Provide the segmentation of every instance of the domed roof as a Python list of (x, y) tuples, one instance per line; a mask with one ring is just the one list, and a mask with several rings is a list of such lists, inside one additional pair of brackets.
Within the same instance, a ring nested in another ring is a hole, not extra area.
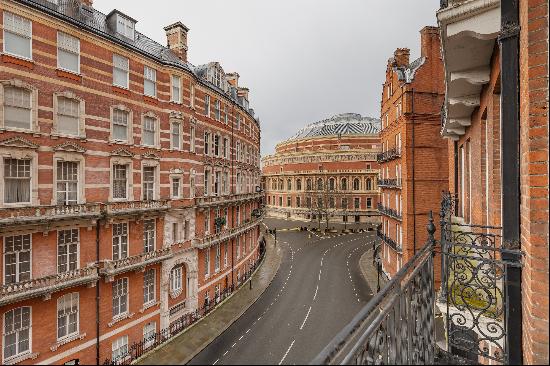
[(288, 140), (293, 140), (306, 138), (310, 138), (318, 136), (343, 135), (353, 135), (376, 134), (380, 132), (380, 120), (368, 117), (363, 117), (359, 114), (353, 113), (343, 113), (324, 120), (310, 124), (300, 130), (292, 137)]

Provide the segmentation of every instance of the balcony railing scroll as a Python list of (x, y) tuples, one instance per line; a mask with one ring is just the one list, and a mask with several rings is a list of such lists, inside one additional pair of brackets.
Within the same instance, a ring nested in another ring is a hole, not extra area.
[(170, 200), (140, 200), (138, 201), (130, 201), (112, 202), (105, 204), (105, 211), (106, 215), (110, 216), (114, 215), (137, 214), (149, 212), (154, 211), (164, 211), (170, 208)]
[(399, 252), (403, 251), (402, 250), (402, 247), (394, 240), (390, 237), (386, 235), (379, 230), (377, 230), (377, 236), (385, 243), (395, 250)]
[(0, 306), (23, 300), (42, 296), (46, 299), (50, 297), (52, 293), (68, 288), (78, 286), (95, 283), (98, 279), (97, 268), (95, 264), (86, 267), (71, 271), (29, 280), (11, 284), (7, 284), (0, 287)]
[(249, 201), (257, 200), (261, 198), (264, 194), (260, 192), (253, 193), (249, 193), (228, 195), (220, 195), (216, 196), (214, 195), (210, 196), (198, 197), (195, 198), (195, 205), (200, 208), (204, 208), (221, 205), (221, 204), (226, 205)]

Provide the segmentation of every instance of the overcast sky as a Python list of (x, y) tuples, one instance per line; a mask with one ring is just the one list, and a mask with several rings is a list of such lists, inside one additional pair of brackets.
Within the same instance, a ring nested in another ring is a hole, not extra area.
[(144, 2), (132, 0), (94, 0), (94, 7), (107, 14), (114, 7), (137, 20), (136, 30), (165, 45), (166, 39), (163, 27), (179, 20), (190, 28), (188, 39), (188, 59), (194, 66), (213, 61), (219, 61), (226, 72), (237, 71), (240, 75), (239, 85), (250, 88), (250, 104), (260, 118), (262, 131), (262, 155), (272, 153), (276, 143), (290, 137), (300, 128), (310, 123), (341, 113), (352, 112), (379, 118), (381, 89), (387, 61), (397, 47), (411, 48), (411, 61), (419, 56), (420, 30), (424, 25), (436, 25), (435, 13), (439, 6), (439, 0), (184, 0), (177, 1), (159, 0)]

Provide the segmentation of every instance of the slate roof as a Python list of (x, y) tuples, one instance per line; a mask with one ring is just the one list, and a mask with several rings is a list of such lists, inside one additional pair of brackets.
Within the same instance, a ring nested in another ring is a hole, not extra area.
[[(204, 72), (208, 64), (196, 66), (188, 62), (182, 61), (173, 51), (139, 32), (135, 29), (135, 39), (132, 40), (119, 34), (109, 26), (106, 15), (94, 8), (82, 5), (79, 0), (58, 0), (57, 4), (47, 0), (16, 0), (21, 3), (62, 19), (68, 21), (81, 28), (111, 39), (116, 42), (136, 51), (161, 63), (181, 68), (193, 73), (200, 80), (214, 90), (225, 95), (244, 108), (242, 98), (239, 99), (235, 93), (226, 93), (222, 90), (203, 78)], [(254, 116), (254, 110), (245, 108), (253, 118)], [(129, 16), (119, 12), (129, 18)], [(255, 118), (258, 123), (259, 119)]]
[(368, 117), (364, 117), (359, 114), (351, 113), (343, 113), (324, 120), (310, 124), (300, 130), (292, 137), (288, 141), (306, 138), (310, 138), (319, 136), (344, 135), (353, 135), (376, 134), (380, 132), (380, 120)]

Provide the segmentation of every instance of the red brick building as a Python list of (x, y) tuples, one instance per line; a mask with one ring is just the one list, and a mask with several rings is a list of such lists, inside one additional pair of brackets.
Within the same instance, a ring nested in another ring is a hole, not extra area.
[(382, 128), (381, 133), (382, 152), (377, 157), (380, 167), (380, 177), (378, 184), (381, 189), (380, 203), (378, 207), (382, 218), (382, 225), (379, 234), (382, 244), (379, 250), (383, 270), (388, 277), (392, 277), (411, 257), (418, 249), (422, 248), (427, 238), (426, 226), (429, 211), (439, 212), (440, 196), (433, 193), (448, 190), (447, 144), (439, 137), (440, 125), (440, 112), (444, 97), (444, 81), (443, 66), (440, 55), (440, 45), (438, 29), (434, 27), (425, 27), (420, 31), (421, 39), (421, 56), (410, 63), (410, 51), (406, 48), (397, 49), (388, 62), (385, 81), (382, 92), (381, 113)]
[(379, 121), (356, 114), (349, 113), (335, 116), (325, 120), (308, 125), (291, 138), (278, 144), (274, 155), (262, 157), (262, 168), (265, 187), (267, 214), (279, 217), (326, 222), (327, 218), (329, 222), (379, 223), (377, 209), (379, 190), (377, 185), (378, 169), (376, 153), (380, 152)]
[(155, 42), (136, 30), (136, 20), (116, 9), (106, 16), (92, 7), (92, 1), (1, 0), (0, 137), (0, 239), (2, 243), (0, 300), (2, 364), (61, 363), (78, 358), (82, 364), (94, 364), (109, 359), (124, 360), (129, 345), (169, 326), (177, 318), (220, 300), (220, 292), (237, 285), (258, 259), (259, 212), (259, 162), (260, 124), (248, 102), (248, 89), (240, 86), (238, 73), (225, 73), (217, 61), (197, 67), (187, 61), (187, 29), (181, 22), (165, 27), (168, 48)]
[[(446, 95), (442, 134), (448, 141), (450, 193), (456, 197), (456, 210), (452, 219), (456, 227), (469, 227), (471, 232), (494, 236), (493, 244), (507, 264), (507, 271), (495, 287), (503, 293), (499, 299), (509, 312), (495, 320), (488, 318), (494, 327), (498, 326), (505, 330), (509, 342), (503, 347), (504, 338), (496, 332), (489, 339), (479, 324), (472, 326), (471, 320), (462, 325), (473, 329), (485, 343), (488, 355), (503, 354), (503, 348), (509, 363), (549, 364), (549, 313), (548, 300), (549, 250), (548, 125), (548, 2), (532, 0), (508, 1), (453, 1), (445, 2), (437, 15), (441, 30), (442, 54), (445, 65)], [(519, 263), (513, 267), (507, 263)]]

